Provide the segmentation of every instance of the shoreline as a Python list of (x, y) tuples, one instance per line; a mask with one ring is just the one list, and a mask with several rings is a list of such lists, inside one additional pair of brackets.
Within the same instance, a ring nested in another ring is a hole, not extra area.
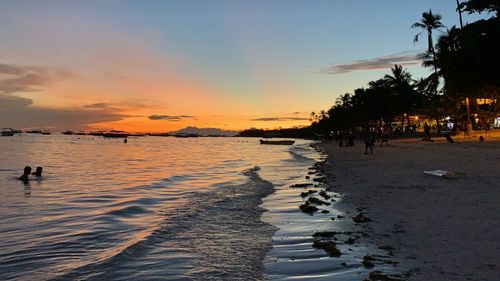
[[(496, 210), (500, 202), (498, 162), (500, 158), (500, 139), (495, 136), (482, 143), (475, 138), (456, 138), (457, 143), (447, 143), (444, 138), (436, 138), (434, 142), (425, 142), (418, 139), (408, 139), (390, 140), (388, 147), (382, 147), (377, 143), (373, 155), (364, 155), (364, 145), (356, 142), (354, 147), (339, 147), (333, 142), (318, 144), (319, 148), (329, 156), (321, 166), (321, 173), (326, 176), (326, 184), (328, 188), (343, 195), (343, 199), (337, 203), (337, 208), (353, 215), (360, 213), (371, 221), (364, 223), (357, 223), (367, 235), (367, 242), (377, 249), (389, 249), (388, 254), (395, 263), (392, 268), (407, 277), (407, 280), (493, 280), (497, 279), (498, 267), (493, 261), (500, 255), (500, 249), (496, 240), (500, 235), (500, 229), (494, 229), (500, 222), (500, 214)], [(446, 179), (424, 174), (423, 170), (436, 170), (438, 169), (448, 170), (465, 173), (458, 178)], [(373, 268), (369, 268), (370, 272), (384, 271), (383, 263), (375, 263)], [(366, 280), (379, 280), (375, 278)]]

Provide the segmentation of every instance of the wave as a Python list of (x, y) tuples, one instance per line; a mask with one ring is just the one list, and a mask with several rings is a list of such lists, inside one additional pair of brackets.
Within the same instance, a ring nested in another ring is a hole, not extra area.
[(291, 148), (289, 151), (289, 152), (292, 156), (292, 160), (294, 161), (305, 162), (314, 162), (315, 160), (311, 158), (304, 156), (299, 153), (298, 153), (296, 148)]
[[(161, 224), (155, 229), (137, 239), (129, 239), (119, 247), (107, 251), (105, 256), (90, 263), (78, 267), (63, 275), (57, 277), (52, 280), (89, 279), (111, 279), (116, 280), (135, 279), (132, 275), (141, 273), (141, 279), (150, 279), (161, 274), (167, 279), (176, 280), (184, 278), (191, 280), (256, 280), (263, 279), (263, 260), (267, 251), (272, 247), (271, 240), (272, 235), (277, 229), (269, 224), (261, 222), (260, 217), (265, 210), (259, 207), (263, 198), (274, 191), (274, 186), (261, 178), (257, 172), (261, 169), (257, 166), (242, 172), (248, 179), (245, 183), (237, 185), (230, 183), (221, 184), (211, 191), (203, 193), (194, 193), (188, 204), (177, 208), (173, 214), (166, 216)], [(126, 215), (131, 213), (144, 212), (145, 210), (136, 206), (129, 206), (112, 212), (116, 215)], [(130, 265), (141, 265), (141, 271), (133, 270)], [(177, 264), (165, 257), (176, 256)], [(148, 262), (156, 256), (162, 256), (153, 263)], [(151, 276), (143, 276), (149, 272)]]

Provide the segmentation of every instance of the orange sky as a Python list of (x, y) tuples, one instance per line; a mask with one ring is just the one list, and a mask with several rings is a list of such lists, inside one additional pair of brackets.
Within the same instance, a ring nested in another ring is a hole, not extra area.
[(161, 1), (145, 4), (141, 1), (25, 1), (0, 1), (0, 126), (7, 127), (70, 130), (110, 129), (140, 132), (177, 130), (187, 126), (208, 127), (237, 130), (249, 128), (271, 128), (309, 125), (310, 112), (330, 108), (338, 96), (382, 77), (396, 63), (407, 66), (412, 73), (424, 73), (414, 55), (424, 47), (413, 45), (414, 31), (410, 27), (432, 3), (448, 13), (446, 19), (455, 20), (454, 3), (438, 4), (434, 1), (392, 2), (390, 6), (400, 12), (388, 15), (387, 5), (367, 2), (361, 10), (359, 3), (347, 1), (326, 1), (312, 5), (307, 1), (258, 1), (254, 3), (242, 1)]

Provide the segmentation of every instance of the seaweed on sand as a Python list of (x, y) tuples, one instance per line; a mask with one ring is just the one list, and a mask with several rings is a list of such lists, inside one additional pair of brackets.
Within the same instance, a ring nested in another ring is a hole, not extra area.
[(335, 243), (331, 241), (327, 241), (315, 240), (313, 243), (313, 247), (315, 248), (322, 249), (330, 255), (330, 256), (335, 257), (339, 257), (341, 254), (340, 250), (337, 248)]

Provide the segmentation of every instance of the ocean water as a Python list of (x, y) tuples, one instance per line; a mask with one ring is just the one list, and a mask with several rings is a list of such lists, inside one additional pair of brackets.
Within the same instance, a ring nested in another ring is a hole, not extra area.
[[(170, 138), (152, 137), (130, 138), (126, 145), (119, 140), (85, 136), (45, 135), (24, 134), (0, 139), (0, 280), (264, 280), (319, 279), (330, 280), (334, 275), (345, 281), (366, 271), (359, 266), (341, 267), (339, 259), (332, 259), (322, 250), (311, 247), (314, 231), (346, 228), (341, 224), (333, 225), (331, 216), (342, 213), (333, 205), (323, 207), (331, 213), (311, 216), (300, 212), (298, 205), (304, 202), (299, 195), (304, 189), (291, 188), (290, 184), (308, 182), (313, 183), (313, 178), (305, 180), (308, 171), (322, 156), (310, 146), (311, 141), (299, 140), (292, 146), (259, 145), (257, 139), (245, 138)], [(26, 184), (16, 180), (25, 165), (45, 167), (43, 180), (33, 180)], [(358, 257), (348, 254), (343, 257), (353, 263)]]

